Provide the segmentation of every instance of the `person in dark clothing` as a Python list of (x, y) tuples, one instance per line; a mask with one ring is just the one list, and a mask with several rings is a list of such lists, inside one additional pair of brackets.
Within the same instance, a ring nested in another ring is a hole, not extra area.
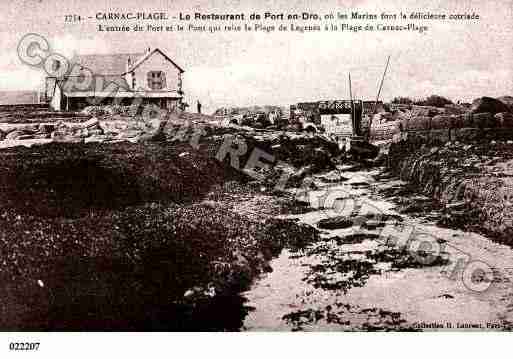
[(200, 114), (201, 114), (201, 109), (202, 105), (199, 101), (198, 99), (197, 104), (197, 113)]

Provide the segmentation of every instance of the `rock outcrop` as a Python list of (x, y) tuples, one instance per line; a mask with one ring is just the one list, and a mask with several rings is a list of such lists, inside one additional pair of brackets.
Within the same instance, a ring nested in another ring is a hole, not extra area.
[(502, 112), (508, 112), (509, 110), (508, 106), (499, 100), (494, 98), (488, 97), (482, 97), (474, 100), (472, 104), (471, 111), (473, 113), (490, 113), (494, 114)]

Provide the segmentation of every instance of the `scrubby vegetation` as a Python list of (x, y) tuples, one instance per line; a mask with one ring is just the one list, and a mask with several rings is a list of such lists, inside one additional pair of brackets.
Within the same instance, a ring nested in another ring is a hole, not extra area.
[(0, 156), (2, 160), (0, 203), (2, 207), (15, 209), (25, 213), (31, 213), (47, 217), (56, 216), (65, 216), (70, 217), (82, 215), (93, 209), (118, 209), (128, 205), (136, 205), (148, 202), (172, 203), (189, 203), (200, 198), (206, 194), (212, 185), (227, 180), (244, 180), (245, 176), (240, 172), (222, 164), (206, 154), (194, 150), (186, 144), (168, 145), (161, 143), (134, 144), (128, 143), (106, 144), (59, 144), (55, 143), (30, 149), (21, 147), (3, 150)]
[(454, 104), (451, 100), (439, 95), (431, 95), (427, 97), (420, 99), (413, 99), (409, 97), (395, 97), (390, 103), (397, 104), (409, 105), (428, 106), (439, 107), (443, 108), (445, 105)]
[(230, 181), (247, 187), (248, 177), (225, 163), (219, 162), (211, 155), (213, 143), (205, 143), (199, 151), (186, 144), (160, 142), (140, 144), (122, 143), (103, 145), (81, 144), (53, 144), (31, 148), (17, 147), (0, 151), (0, 225), (2, 229), (0, 240), (0, 271), (2, 295), (0, 299), (0, 328), (7, 330), (239, 330), (246, 309), (239, 294), (258, 274), (268, 269), (268, 261), (285, 246), (301, 247), (318, 238), (313, 228), (288, 221), (263, 217), (257, 221), (228, 210), (214, 201), (203, 201)]

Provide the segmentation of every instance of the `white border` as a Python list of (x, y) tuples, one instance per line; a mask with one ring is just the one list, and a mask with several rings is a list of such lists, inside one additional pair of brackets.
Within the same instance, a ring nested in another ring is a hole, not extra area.
[[(511, 337), (508, 333), (329, 333), (135, 333), (87, 333), (0, 333), (0, 357), (85, 358), (90, 359), (94, 356), (98, 358), (214, 358), (307, 358), (311, 359), (330, 358), (406, 358), (410, 359), (435, 358), (484, 358), (508, 356)], [(38, 352), (17, 352), (8, 350), (11, 341), (20, 341), (25, 342), (36, 341), (41, 343)]]

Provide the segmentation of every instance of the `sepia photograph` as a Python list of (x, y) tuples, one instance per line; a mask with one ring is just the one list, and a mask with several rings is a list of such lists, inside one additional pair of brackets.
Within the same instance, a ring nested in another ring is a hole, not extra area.
[(99, 0), (93, 1), (21, 0), (1, 2), (0, 113), (0, 331), (17, 335), (6, 337), (6, 352), (43, 351), (46, 341), (23, 333), (65, 333), (169, 333), (187, 333), (194, 344), (197, 332), (273, 332), (269, 337), (295, 332), (366, 333), (361, 340), (370, 339), (370, 332), (466, 333), (501, 333), (513, 330), (513, 1), (435, 0), (330, 0), (314, 1), (248, 0)]

